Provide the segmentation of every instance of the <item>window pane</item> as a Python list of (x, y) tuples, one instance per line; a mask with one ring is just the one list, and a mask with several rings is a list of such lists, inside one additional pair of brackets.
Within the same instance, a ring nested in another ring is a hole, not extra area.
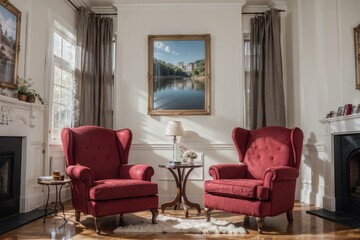
[(75, 64), (75, 46), (69, 42), (67, 40), (63, 39), (63, 59), (70, 63), (71, 66), (74, 66)]
[(53, 52), (54, 50), (54, 55), (55, 55), (59, 57), (61, 57), (61, 51), (62, 53), (61, 49), (62, 49), (61, 43), (62, 37), (56, 33), (54, 33), (54, 47)]
[(53, 94), (53, 101), (55, 106), (55, 103), (59, 103), (63, 102), (61, 100), (61, 94), (62, 90), (60, 86), (56, 86), (55, 84)]
[(61, 69), (55, 66), (54, 69), (54, 84), (59, 85), (61, 85)]
[(62, 94), (63, 92), (62, 96), (63, 98), (62, 100), (63, 104), (70, 106), (72, 106), (72, 92), (71, 90), (63, 89)]
[(73, 88), (73, 77), (72, 73), (68, 72), (69, 71), (62, 70), (62, 86), (66, 88), (71, 89)]

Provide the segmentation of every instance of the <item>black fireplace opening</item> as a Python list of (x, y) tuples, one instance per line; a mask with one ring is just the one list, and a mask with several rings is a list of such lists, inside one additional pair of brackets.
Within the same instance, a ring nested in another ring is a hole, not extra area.
[(353, 216), (360, 217), (360, 134), (347, 134), (345, 135), (338, 135), (334, 136), (334, 145), (335, 189), (336, 207), (336, 211), (343, 212)]
[(8, 217), (19, 213), (20, 205), (20, 193), (21, 171), (21, 163), (22, 141), (22, 137), (0, 137), (0, 219)]

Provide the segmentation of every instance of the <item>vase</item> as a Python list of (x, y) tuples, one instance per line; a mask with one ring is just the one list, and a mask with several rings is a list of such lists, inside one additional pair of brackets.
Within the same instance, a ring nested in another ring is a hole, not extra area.
[(35, 99), (36, 101), (35, 96), (28, 96), (27, 98), (27, 102), (31, 103), (35, 103)]
[(187, 160), (187, 164), (194, 164), (194, 159), (192, 158), (188, 158)]
[(27, 97), (29, 97), (25, 94), (20, 94), (19, 93), (18, 98), (20, 101), (25, 101), (26, 102), (27, 101)]

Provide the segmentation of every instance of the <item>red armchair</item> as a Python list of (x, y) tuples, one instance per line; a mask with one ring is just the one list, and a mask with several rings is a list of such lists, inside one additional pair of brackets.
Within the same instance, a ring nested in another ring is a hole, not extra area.
[(253, 216), (257, 218), (258, 231), (261, 233), (263, 229), (264, 218), (268, 216), (275, 216), (286, 212), (289, 224), (293, 222), (292, 210), (294, 206), (296, 180), (299, 175), (299, 169), (302, 151), (303, 139), (303, 132), (298, 128), (291, 129), (274, 126), (261, 128), (257, 130), (247, 130), (240, 128), (235, 128), (232, 133), (232, 137), (238, 153), (239, 161), (243, 164), (222, 164), (211, 166), (208, 172), (214, 179), (205, 181), (205, 193), (204, 198), (205, 214), (209, 222), (211, 210), (216, 209), (229, 212), (243, 214), (245, 214), (244, 225), (249, 224), (249, 216)]
[(144, 165), (128, 165), (128, 157), (132, 138), (132, 134), (129, 129), (125, 129), (116, 131), (94, 126), (85, 126), (76, 128), (64, 128), (61, 133), (61, 138), (66, 160), (66, 172), (71, 180), (72, 204), (75, 210), (75, 217), (78, 222), (80, 219), (80, 213), (89, 214), (93, 215), (96, 232), (100, 234), (100, 230), (98, 218), (103, 216), (128, 213), (139, 211), (148, 210), (152, 211), (152, 222), (156, 224), (156, 218), (158, 214), (158, 187), (156, 183), (150, 182), (155, 170), (150, 166)]

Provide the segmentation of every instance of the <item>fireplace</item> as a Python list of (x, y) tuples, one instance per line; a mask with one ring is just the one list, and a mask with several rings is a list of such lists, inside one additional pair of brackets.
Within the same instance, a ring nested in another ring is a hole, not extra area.
[(21, 171), (21, 163), (22, 141), (22, 137), (0, 137), (0, 219), (8, 217), (15, 214), (19, 213), (20, 207), (20, 193)]
[(356, 216), (360, 216), (360, 133), (356, 134), (350, 134), (338, 135), (334, 136), (334, 156), (335, 190), (335, 205), (336, 211), (347, 213)]

